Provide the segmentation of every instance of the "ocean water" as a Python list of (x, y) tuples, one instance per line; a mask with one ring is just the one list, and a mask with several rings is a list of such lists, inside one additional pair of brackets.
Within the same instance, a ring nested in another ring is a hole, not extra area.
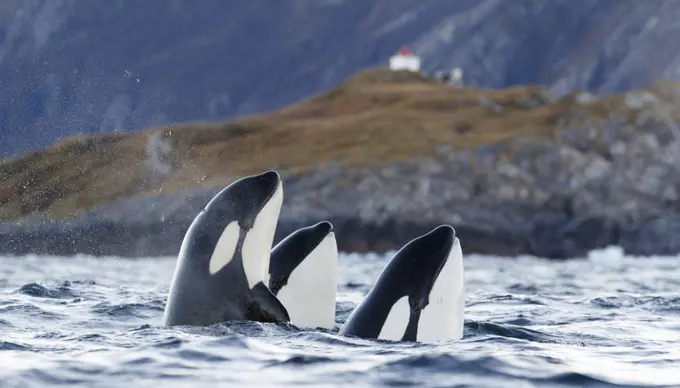
[[(468, 294), (464, 339), (435, 345), (365, 340), (336, 336), (335, 331), (303, 330), (287, 325), (244, 323), (223, 324), (202, 328), (162, 328), (163, 309), (174, 266), (174, 258), (136, 259), (77, 257), (0, 257), (0, 387), (190, 387), (377, 386), (449, 387), (680, 386), (680, 260), (676, 257), (635, 258), (622, 256), (620, 249), (612, 248), (563, 263), (528, 257), (512, 258), (465, 256)], [(338, 328), (374, 281), (390, 255), (341, 255), (341, 281), (337, 312)]]

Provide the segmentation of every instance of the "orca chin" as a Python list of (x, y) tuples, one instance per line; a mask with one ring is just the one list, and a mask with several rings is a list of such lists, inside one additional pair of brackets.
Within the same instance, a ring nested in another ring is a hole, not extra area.
[(461, 339), (463, 335), (464, 309), (466, 296), (464, 271), (461, 245), (452, 226), (442, 225), (431, 231), (408, 242), (391, 258), (366, 296), (350, 315), (340, 331), (340, 335), (354, 336), (369, 339), (381, 339), (398, 341), (433, 342)]

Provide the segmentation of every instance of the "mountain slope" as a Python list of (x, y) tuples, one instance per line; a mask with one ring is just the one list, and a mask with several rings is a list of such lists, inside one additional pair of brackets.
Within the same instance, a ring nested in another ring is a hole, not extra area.
[(157, 124), (219, 119), (272, 110), (334, 86), (360, 69), (381, 64), (402, 44), (409, 44), (422, 58), (426, 70), (457, 65), (463, 67), (468, 85), (497, 88), (525, 84), (540, 84), (554, 87), (560, 93), (579, 87), (597, 92), (614, 92), (643, 87), (658, 77), (676, 77), (678, 66), (677, 21), (680, 3), (673, 1), (601, 0), (456, 0), (438, 0), (373, 2), (332, 0), (261, 1), (115, 0), (86, 1), (68, 0), (7, 0), (0, 5), (0, 136), (0, 156), (12, 155), (53, 143), (62, 137), (79, 133), (137, 129)]

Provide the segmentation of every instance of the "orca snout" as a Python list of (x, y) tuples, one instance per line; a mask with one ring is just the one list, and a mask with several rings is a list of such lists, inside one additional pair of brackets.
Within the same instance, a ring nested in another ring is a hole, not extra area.
[(455, 231), (453, 227), (447, 224), (444, 224), (437, 227), (428, 233), (429, 237), (438, 241), (445, 241), (450, 240), (452, 243), (456, 236)]
[(327, 235), (333, 232), (333, 228), (332, 224), (328, 221), (322, 221), (314, 225), (314, 228), (324, 235)]
[(258, 175), (253, 176), (252, 179), (257, 182), (258, 185), (262, 187), (267, 189), (267, 191), (274, 192), (278, 186), (281, 182), (281, 178), (278, 172), (274, 170), (270, 170), (265, 172)]
[(433, 257), (446, 257), (454, 245), (456, 240), (455, 232), (454, 228), (447, 224), (443, 224), (435, 228), (424, 236), (424, 240), (426, 240), (430, 250), (438, 253)]

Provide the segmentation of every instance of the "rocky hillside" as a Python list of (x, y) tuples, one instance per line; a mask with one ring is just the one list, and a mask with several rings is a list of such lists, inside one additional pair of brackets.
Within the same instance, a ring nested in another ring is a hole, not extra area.
[(468, 252), (571, 257), (608, 244), (618, 244), (631, 253), (676, 253), (680, 248), (673, 234), (680, 229), (680, 146), (676, 139), (680, 87), (673, 83), (656, 83), (650, 89), (598, 98), (582, 91), (556, 97), (543, 87), (521, 87), (498, 90), (447, 86), (418, 75), (375, 69), (360, 73), (335, 88), (276, 112), (219, 123), (197, 123), (155, 128), (128, 134), (104, 134), (72, 138), (0, 164), (0, 215), (11, 222), (0, 224), (0, 250), (7, 252), (86, 253), (139, 255), (174, 254), (185, 229), (210, 196), (237, 177), (274, 168), (283, 175), (285, 196), (279, 237), (294, 228), (327, 218), (336, 225), (342, 250), (380, 250), (397, 248), (415, 234), (440, 223), (454, 224)]
[(0, 177), (5, 184), (0, 190), (0, 216), (10, 219), (37, 213), (52, 218), (68, 217), (93, 206), (126, 197), (173, 192), (200, 187), (221, 187), (236, 177), (273, 168), (285, 175), (317, 169), (338, 164), (345, 166), (361, 166), (372, 163), (387, 164), (433, 154), (439, 148), (449, 146), (459, 150), (504, 140), (516, 135), (544, 136), (556, 131), (555, 123), (571, 106), (568, 102), (549, 104), (547, 92), (538, 86), (503, 90), (454, 88), (413, 73), (374, 69), (352, 77), (338, 87), (276, 112), (217, 123), (192, 123), (149, 129), (134, 133), (111, 133), (69, 138), (37, 152), (28, 153), (0, 164)]
[(660, 77), (677, 77), (679, 44), (677, 33), (680, 2), (672, 0), (641, 1), (637, 0), (393, 0), (381, 2), (334, 0), (259, 1), (187, 0), (4, 0), (0, 6), (0, 136), (0, 157), (48, 145), (68, 135), (138, 129), (152, 125), (200, 120), (208, 121), (273, 110), (335, 86), (358, 70), (381, 64), (403, 44), (409, 44), (423, 59), (425, 70), (463, 66), (468, 85), (483, 88), (500, 88), (528, 84), (548, 85), (561, 93), (577, 88), (599, 93), (620, 92), (643, 87)]

